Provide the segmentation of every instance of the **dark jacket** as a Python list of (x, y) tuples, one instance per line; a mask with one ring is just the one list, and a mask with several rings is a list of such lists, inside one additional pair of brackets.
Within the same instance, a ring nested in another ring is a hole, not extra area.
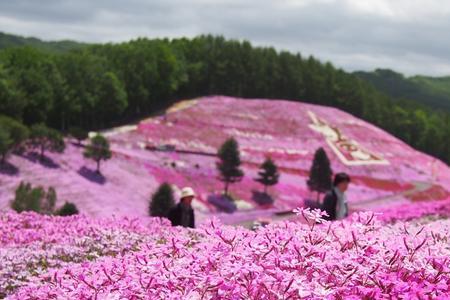
[(333, 188), (331, 191), (327, 192), (325, 196), (323, 201), (323, 205), (322, 209), (328, 214), (328, 217), (324, 217), (324, 219), (329, 220), (335, 220), (336, 218), (336, 212), (338, 197)]
[(181, 226), (186, 227), (195, 228), (195, 220), (194, 211), (191, 206), (184, 205), (184, 204), (180, 202), (170, 210), (168, 217), (172, 224), (172, 226)]
[[(324, 219), (329, 220), (336, 220), (336, 213), (338, 200), (338, 196), (333, 188), (332, 190), (327, 193), (326, 194), (323, 201), (322, 210), (323, 210), (328, 213), (328, 217), (324, 217)], [(347, 207), (347, 211), (348, 213), (348, 209)]]

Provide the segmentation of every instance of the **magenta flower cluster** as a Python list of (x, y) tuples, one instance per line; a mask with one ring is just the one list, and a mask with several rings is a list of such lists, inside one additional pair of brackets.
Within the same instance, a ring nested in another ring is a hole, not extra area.
[(401, 297), (405, 299), (442, 299), (450, 295), (450, 250), (448, 239), (450, 235), (450, 220), (425, 218), (385, 225), (371, 212), (353, 214), (347, 221), (330, 223), (322, 219), (323, 213), (300, 208), (296, 210), (300, 222), (278, 222), (252, 231), (239, 227), (223, 226), (216, 220), (210, 220), (195, 230), (170, 227), (164, 219), (91, 219), (81, 216), (64, 218), (43, 216), (32, 213), (22, 214), (9, 213), (1, 215), (0, 282), (0, 293), (11, 299), (388, 299)]

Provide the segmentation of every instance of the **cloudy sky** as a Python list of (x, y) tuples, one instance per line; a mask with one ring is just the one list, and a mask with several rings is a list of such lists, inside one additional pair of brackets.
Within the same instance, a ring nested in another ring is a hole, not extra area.
[(314, 56), (348, 70), (371, 70), (377, 68), (391, 68), (409, 75), (417, 74), (434, 75), (450, 75), (450, 1), (446, 0), (227, 0), (123, 0), (0, 0), (0, 31), (36, 37), (47, 40), (70, 39), (89, 42), (118, 42), (140, 37), (191, 37), (205, 33), (221, 34), (228, 38), (246, 39), (257, 45), (272, 46)]

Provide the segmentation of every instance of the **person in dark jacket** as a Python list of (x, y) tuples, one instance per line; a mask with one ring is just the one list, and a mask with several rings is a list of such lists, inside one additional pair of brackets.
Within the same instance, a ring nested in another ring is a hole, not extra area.
[(333, 188), (326, 194), (323, 203), (323, 210), (327, 212), (328, 215), (327, 220), (337, 220), (344, 219), (348, 214), (348, 207), (345, 192), (347, 191), (350, 181), (350, 177), (345, 173), (339, 173), (335, 175), (333, 184)]
[(172, 226), (181, 226), (186, 227), (195, 228), (195, 218), (194, 211), (191, 204), (195, 196), (193, 189), (189, 187), (182, 188), (180, 202), (174, 207), (170, 211), (168, 217), (172, 224)]

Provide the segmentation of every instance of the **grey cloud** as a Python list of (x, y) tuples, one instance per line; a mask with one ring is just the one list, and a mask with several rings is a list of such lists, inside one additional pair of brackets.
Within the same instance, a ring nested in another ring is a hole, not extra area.
[(55, 39), (68, 38), (90, 42), (123, 41), (140, 36), (165, 37), (193, 36), (206, 33), (221, 34), (229, 38), (247, 39), (256, 45), (272, 46), (300, 53), (305, 56), (310, 54), (348, 70), (383, 68), (390, 68), (410, 74), (420, 74), (439, 75), (450, 74), (450, 40), (446, 39), (450, 24), (450, 8), (445, 1), (422, 1), (425, 6), (421, 8), (419, 1), (391, 1), (398, 4), (392, 6), (388, 0), (290, 0), (212, 1), (202, 0), (187, 1), (177, 0), (168, 1), (160, 0), (151, 1), (141, 0), (121, 1), (117, 0), (77, 1), (66, 0), (18, 1), (0, 1), (0, 27), (2, 31), (35, 36), (45, 39)]

